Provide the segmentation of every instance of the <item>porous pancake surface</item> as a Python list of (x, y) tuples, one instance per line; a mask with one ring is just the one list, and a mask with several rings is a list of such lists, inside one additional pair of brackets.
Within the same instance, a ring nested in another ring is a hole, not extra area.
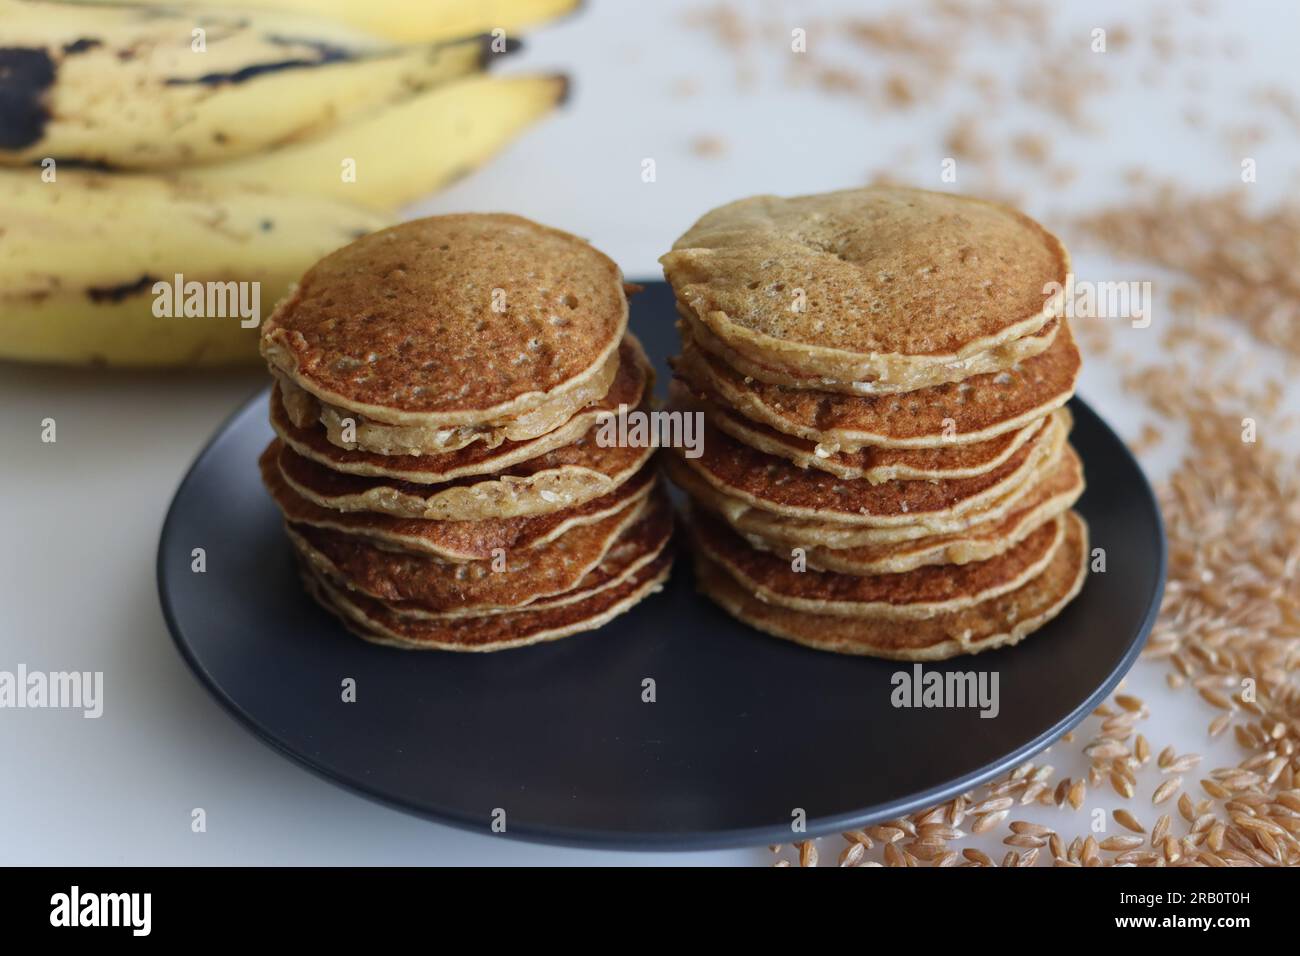
[(964, 653), (973, 653), (1016, 643), (1057, 615), (1079, 591), (1085, 578), (1088, 541), (1086, 524), (1075, 512), (1066, 515), (1064, 540), (1043, 572), (1012, 591), (962, 609), (921, 620), (899, 619), (866, 619), (814, 614), (762, 602), (720, 567), (702, 556), (695, 561), (699, 589), (737, 618), (766, 633), (821, 650), (902, 660), (940, 660)]
[(509, 214), (457, 214), (410, 221), (363, 237), (317, 262), (264, 325), (262, 343), (268, 361), (321, 400), (389, 423), (472, 422), (527, 410), (597, 371), (619, 342), (627, 323), (627, 304), (620, 270), (610, 259), (579, 238)]
[[(705, 214), (660, 260), (677, 296), (714, 334), (735, 349), (780, 365), (852, 380), (953, 360), (1035, 332), (1059, 311), (1059, 299), (1044, 289), (1049, 282), (1065, 283), (1070, 261), (1061, 243), (1033, 220), (1008, 207), (963, 196), (893, 186), (872, 187), (799, 197), (758, 196), (733, 202)], [(860, 369), (863, 374), (843, 374), (839, 369)]]

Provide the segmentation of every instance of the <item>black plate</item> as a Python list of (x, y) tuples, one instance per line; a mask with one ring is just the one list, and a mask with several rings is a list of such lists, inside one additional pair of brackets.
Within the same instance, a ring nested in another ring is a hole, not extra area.
[[(720, 847), (790, 841), (792, 812), (803, 809), (812, 835), (861, 826), (946, 799), (1019, 764), (1083, 719), (1128, 670), (1153, 622), (1164, 585), (1165, 549), (1160, 516), (1148, 483), (1123, 443), (1082, 401), (1074, 400), (1074, 443), (1086, 464), (1088, 489), (1079, 505), (1107, 562), (1061, 616), (1019, 646), (933, 667), (998, 672), (1001, 714), (990, 720), (960, 709), (894, 709), (890, 676), (911, 666), (817, 652), (756, 633), (694, 594), (685, 560), (664, 592), (597, 631), (548, 644), (486, 655), (405, 652), (369, 645), (350, 635), (301, 591), (276, 509), (261, 487), (255, 460), (270, 436), (264, 393), (236, 412), (198, 458), (176, 494), (162, 532), (157, 566), (162, 607), (176, 644), (203, 684), (260, 738), (321, 775), (383, 802), (446, 823), (488, 832), (495, 808), (505, 809), (508, 836), (573, 845), (652, 849)], [(664, 358), (677, 348), (671, 294), (660, 282), (634, 298), (632, 326), (667, 380)], [(206, 548), (206, 573), (191, 572), (191, 551)], [(343, 679), (357, 681), (357, 702), (340, 702)], [(655, 680), (657, 702), (642, 703), (642, 680)]]

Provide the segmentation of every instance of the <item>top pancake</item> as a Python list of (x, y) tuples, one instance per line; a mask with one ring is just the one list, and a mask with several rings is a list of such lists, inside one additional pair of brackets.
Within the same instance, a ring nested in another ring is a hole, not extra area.
[(873, 187), (791, 198), (759, 196), (734, 202), (707, 213), (660, 260), (677, 296), (712, 334), (746, 357), (800, 375), (823, 376), (847, 383), (902, 379), (922, 368), (959, 361), (1036, 332), (1061, 311), (1062, 296), (1044, 291), (1048, 283), (1065, 283), (1070, 260), (1060, 241), (1028, 217), (1004, 206), (967, 197), (894, 186)]
[(406, 222), (361, 238), (317, 262), (262, 327), (262, 352), (272, 367), (323, 402), (353, 411), (376, 421), (402, 425), (455, 426), (518, 416), (580, 385), (604, 366), (626, 329), (628, 309), (620, 270), (610, 259), (579, 238), (510, 214), (457, 214)]

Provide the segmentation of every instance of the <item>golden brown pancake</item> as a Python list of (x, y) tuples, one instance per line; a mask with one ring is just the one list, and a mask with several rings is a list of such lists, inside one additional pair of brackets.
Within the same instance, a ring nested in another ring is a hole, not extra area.
[(654, 448), (603, 447), (598, 444), (598, 425), (574, 443), (520, 463), (497, 475), (468, 477), (430, 486), (393, 479), (342, 474), (294, 453), (287, 445), (282, 447), (277, 461), (284, 480), (295, 492), (322, 507), (345, 511), (372, 511), (399, 517), (454, 521), (472, 521), (540, 515), (575, 507), (611, 492), (638, 472), (652, 456)]
[(984, 473), (1003, 463), (1045, 424), (1045, 419), (1036, 420), (1015, 431), (1004, 433), (984, 442), (965, 444), (948, 444), (932, 448), (893, 448), (867, 446), (856, 452), (819, 453), (817, 443), (781, 432), (703, 399), (690, 395), (683, 383), (675, 379), (670, 390), (674, 407), (702, 411), (713, 425), (736, 440), (759, 451), (786, 459), (803, 468), (814, 468), (847, 479), (864, 479), (874, 484), (892, 480), (940, 479), (970, 477)]
[(686, 341), (674, 368), (696, 393), (776, 430), (813, 442), (827, 453), (856, 451), (869, 444), (890, 447), (933, 447), (986, 441), (1006, 432), (1017, 430), (1066, 403), (1073, 393), (1081, 361), (1068, 325), (1064, 324), (1050, 348), (1010, 370), (902, 394), (854, 396), (803, 389), (790, 389), (750, 380)]
[(1037, 331), (1061, 311), (1062, 296), (1044, 291), (1048, 282), (1064, 285), (1069, 269), (1069, 256), (1059, 241), (1033, 220), (1007, 207), (962, 196), (894, 186), (877, 186), (801, 197), (758, 196), (727, 204), (704, 215), (660, 260), (677, 297), (718, 338), (747, 358), (800, 375), (853, 383), (900, 379), (919, 369), (957, 362)]
[(494, 651), (547, 641), (594, 629), (626, 611), (646, 597), (661, 589), (671, 570), (672, 554), (666, 551), (616, 586), (603, 589), (584, 599), (554, 608), (459, 618), (452, 620), (415, 620), (394, 613), (381, 602), (353, 593), (345, 593), (317, 577), (306, 574), (305, 582), (318, 601), (342, 619), (345, 625), (362, 639), (381, 644), (415, 650), (433, 649), (474, 652)]
[[(671, 527), (665, 530), (662, 526), (639, 524), (616, 541), (598, 565), (590, 571), (569, 591), (529, 602), (524, 609), (533, 612), (557, 608), (584, 600), (603, 590), (620, 585), (662, 554), (669, 547)], [(460, 618), (496, 613), (512, 613), (511, 609), (479, 611), (467, 610), (435, 611), (417, 602), (385, 601), (385, 606), (392, 614), (417, 620), (430, 620), (450, 622)], [(657, 547), (653, 546), (655, 541), (661, 544)]]
[(812, 518), (793, 518), (757, 508), (714, 487), (670, 454), (661, 460), (672, 480), (696, 503), (721, 516), (738, 532), (748, 539), (769, 541), (781, 548), (818, 547), (836, 550), (883, 547), (945, 534), (959, 534), (986, 523), (1003, 519), (1026, 498), (1030, 490), (1059, 465), (1061, 453), (1034, 469), (1024, 482), (1013, 485), (992, 501), (963, 513), (942, 518), (926, 516), (925, 523), (883, 526), (855, 525)]
[(662, 492), (645, 504), (619, 512), (598, 522), (574, 528), (556, 540), (541, 547), (503, 552), (500, 563), (494, 560), (449, 564), (429, 556), (383, 550), (348, 536), (304, 525), (288, 527), (291, 541), (315, 571), (348, 588), (380, 600), (414, 602), (428, 612), (484, 612), (519, 608), (535, 601), (572, 590), (591, 571), (599, 565), (616, 540), (627, 533), (647, 546), (656, 542), (661, 549), (672, 528), (672, 510)]
[(276, 438), (258, 459), (263, 481), (287, 521), (345, 533), (388, 548), (426, 554), (451, 563), (489, 559), (496, 549), (514, 550), (545, 545), (575, 527), (592, 523), (643, 501), (657, 481), (654, 467), (644, 467), (627, 481), (605, 495), (575, 507), (538, 516), (474, 521), (434, 521), (417, 518), (404, 518), (364, 511), (341, 511), (320, 506), (299, 495), (284, 479), (278, 465), (281, 443)]
[(866, 619), (814, 614), (769, 604), (756, 598), (726, 572), (703, 557), (696, 558), (697, 587), (736, 618), (768, 634), (824, 651), (901, 660), (935, 661), (1017, 643), (1057, 615), (1081, 589), (1085, 578), (1088, 547), (1087, 526), (1075, 512), (1066, 514), (1065, 540), (1043, 572), (1013, 591), (960, 610), (941, 614), (921, 621), (904, 619)]
[(961, 564), (993, 558), (1017, 544), (1036, 528), (1072, 507), (1084, 490), (1082, 466), (1075, 451), (1067, 445), (1055, 465), (1034, 477), (1026, 494), (1002, 517), (980, 522), (965, 530), (892, 542), (841, 549), (833, 549), (810, 543), (794, 544), (769, 541), (756, 534), (743, 535), (751, 546), (780, 555), (789, 554), (794, 546), (804, 549), (808, 567), (818, 570), (860, 575), (898, 573), (933, 564)]
[(771, 384), (794, 388), (821, 390), (854, 395), (904, 392), (962, 380), (974, 375), (1003, 371), (1046, 350), (1054, 341), (1061, 324), (1060, 319), (1052, 319), (1035, 333), (1017, 338), (997, 347), (954, 362), (920, 368), (893, 380), (853, 381), (842, 382), (826, 376), (806, 376), (747, 356), (728, 347), (687, 309), (678, 302), (678, 311), (682, 318), (677, 324), (682, 339), (690, 337), (695, 346), (711, 354), (743, 375)]
[(628, 308), (621, 274), (615, 263), (580, 238), (509, 214), (456, 214), (413, 220), (360, 238), (316, 263), (262, 326), (262, 352), (272, 366), (322, 402), (387, 424), (438, 427), (473, 425), (517, 417), (581, 385), (603, 367), (625, 332)]
[(634, 338), (627, 336), (621, 348), (619, 371), (608, 393), (600, 400), (587, 406), (560, 427), (539, 437), (522, 441), (505, 441), (494, 447), (486, 443), (477, 443), (452, 452), (414, 457), (381, 455), (362, 450), (347, 450), (332, 442), (321, 426), (298, 427), (290, 419), (282, 404), (278, 385), (271, 396), (271, 423), (278, 436), (298, 454), (340, 472), (357, 475), (395, 478), (421, 484), (434, 484), (468, 476), (491, 474), (576, 441), (609, 414), (617, 414), (620, 405), (635, 409), (641, 403), (653, 374), (643, 351)]
[(1062, 517), (1045, 522), (1012, 548), (988, 560), (963, 564), (934, 564), (899, 573), (858, 575), (794, 568), (794, 559), (756, 550), (716, 517), (697, 509), (692, 515), (691, 532), (697, 551), (719, 566), (749, 592), (763, 602), (821, 615), (922, 619), (973, 604), (1015, 589), (1042, 571), (1064, 539), (1065, 523)]
[(274, 373), (286, 414), (299, 428), (323, 424), (328, 441), (344, 448), (355, 447), (380, 455), (397, 456), (442, 454), (478, 444), (493, 448), (506, 441), (523, 441), (541, 436), (560, 427), (587, 405), (600, 399), (611, 387), (620, 366), (618, 352), (613, 352), (597, 372), (578, 385), (536, 407), (512, 417), (458, 426), (380, 423), (351, 411), (320, 402), (281, 373)]
[(1064, 445), (1069, 426), (1067, 413), (1056, 412), (1045, 427), (997, 467), (975, 477), (929, 481), (893, 481), (875, 485), (863, 480), (845, 480), (821, 471), (800, 468), (781, 458), (768, 455), (742, 444), (706, 423), (701, 457), (686, 460), (677, 450), (668, 456), (670, 473), (675, 477), (683, 466), (718, 492), (751, 507), (796, 519), (870, 526), (935, 525), (987, 505), (1028, 480), (1038, 466), (1054, 457)]

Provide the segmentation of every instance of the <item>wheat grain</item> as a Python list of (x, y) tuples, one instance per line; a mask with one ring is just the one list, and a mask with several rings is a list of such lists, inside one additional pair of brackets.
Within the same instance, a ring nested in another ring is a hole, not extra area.
[(1178, 791), (1182, 784), (1183, 778), (1179, 776), (1168, 779), (1160, 784), (1153, 793), (1152, 799), (1152, 803), (1158, 805), (1165, 802), (1169, 799)]
[(1078, 810), (1082, 805), (1086, 796), (1086, 785), (1083, 780), (1079, 780), (1072, 785), (1068, 793), (1067, 798), (1071, 806), (1074, 810)]
[(1120, 772), (1116, 770), (1111, 772), (1110, 777), (1110, 783), (1117, 794), (1127, 799), (1134, 795), (1135, 789), (1133, 782)]
[(1003, 797), (986, 800), (969, 808), (969, 813), (977, 816), (1008, 809), (1014, 806), (1015, 801), (1010, 798), (1004, 798)]
[(1008, 810), (1002, 810), (977, 816), (971, 827), (971, 832), (977, 834), (985, 833), (1006, 818), (1009, 812)]
[(1108, 837), (1100, 841), (1099, 845), (1102, 850), (1111, 851), (1121, 851), (1134, 849), (1141, 846), (1144, 842), (1143, 838), (1136, 836), (1127, 836), (1118, 835)]
[(1112, 815), (1115, 821), (1125, 828), (1133, 832), (1142, 834), (1147, 831), (1127, 809), (1120, 808), (1113, 811)]
[(871, 838), (862, 830), (851, 830), (841, 834), (843, 839), (851, 843), (861, 843), (868, 851), (872, 848), (874, 844)]

